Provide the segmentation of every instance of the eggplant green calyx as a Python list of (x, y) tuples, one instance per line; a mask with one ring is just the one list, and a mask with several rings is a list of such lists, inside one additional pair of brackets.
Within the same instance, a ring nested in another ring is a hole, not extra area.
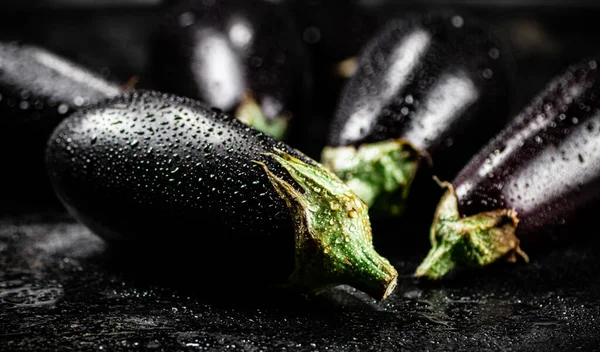
[(323, 150), (321, 160), (326, 167), (337, 175), (371, 208), (381, 215), (398, 215), (402, 213), (410, 187), (420, 164), (421, 154), (412, 144), (403, 139), (394, 139), (381, 142), (362, 144), (357, 148), (353, 146), (335, 147), (327, 147)]
[(285, 201), (293, 220), (295, 232), (295, 269), (288, 280), (289, 286), (317, 294), (331, 287), (343, 284), (348, 284), (378, 299), (385, 299), (393, 290), (396, 285), (398, 274), (390, 262), (378, 254), (373, 247), (370, 222), (366, 205), (339, 179), (320, 165), (310, 165), (281, 151), (266, 154), (283, 166), (295, 182), (302, 188), (303, 193), (289, 183), (273, 174), (264, 163), (256, 162), (263, 167), (276, 191)]
[(257, 102), (250, 93), (245, 93), (239, 106), (235, 114), (236, 118), (245, 124), (273, 137), (281, 140), (285, 136), (290, 118), (291, 117), (284, 113), (272, 119), (267, 119)]
[(482, 267), (492, 263), (501, 258), (505, 258), (511, 262), (515, 262), (517, 253), (527, 262), (529, 257), (518, 247), (520, 242), (515, 233), (518, 223), (516, 211), (512, 209), (500, 209), (492, 211), (479, 213), (471, 216), (461, 218), (458, 209), (458, 201), (451, 183), (444, 182), (442, 185), (448, 189), (438, 205), (430, 232), (431, 250), (415, 272), (415, 276), (420, 277), (424, 276), (433, 279), (441, 278), (456, 266), (461, 265), (476, 267)]

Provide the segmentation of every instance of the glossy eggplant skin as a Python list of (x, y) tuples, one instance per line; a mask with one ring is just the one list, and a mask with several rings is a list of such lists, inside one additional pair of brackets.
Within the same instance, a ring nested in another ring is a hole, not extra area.
[(463, 216), (504, 208), (516, 210), (518, 219), (516, 234), (526, 250), (559, 234), (575, 218), (582, 220), (594, 210), (600, 196), (600, 75), (597, 58), (590, 58), (573, 65), (557, 77), (494, 138), (472, 158), (452, 182), (456, 192), (459, 212)]
[(353, 146), (401, 138), (406, 140), (432, 157), (436, 173), (442, 177), (452, 177), (476, 150), (504, 124), (509, 109), (510, 77), (507, 53), (488, 25), (470, 17), (445, 12), (429, 14), (412, 14), (389, 22), (367, 45), (361, 53), (356, 74), (352, 77), (342, 92), (328, 138), (328, 145), (332, 147)]
[(154, 91), (134, 91), (103, 102), (71, 116), (59, 125), (49, 140), (46, 152), (46, 163), (49, 175), (58, 196), (73, 216), (111, 243), (136, 243), (163, 258), (194, 257), (191, 264), (199, 274), (232, 284), (239, 282), (283, 284), (313, 293), (341, 284), (350, 284), (377, 298), (385, 299), (396, 286), (397, 273), (388, 261), (377, 254), (373, 248), (367, 208), (345, 184), (315, 162), (282, 142), (248, 126), (231, 116), (191, 99)]
[(293, 19), (284, 6), (263, 0), (238, 0), (200, 1), (185, 0), (174, 2), (168, 7), (164, 22), (157, 33), (152, 58), (152, 70), (154, 85), (159, 90), (197, 99), (233, 115), (243, 102), (245, 96), (251, 96), (261, 109), (267, 121), (272, 121), (279, 117), (302, 115), (307, 105), (309, 79), (308, 64), (305, 49), (295, 28)]
[(317, 0), (311, 1), (295, 0), (285, 2), (293, 13), (302, 39), (308, 50), (308, 55), (310, 59), (312, 76), (310, 113), (292, 128), (289, 141), (311, 157), (318, 158), (327, 141), (328, 127), (332, 120), (341, 90), (356, 69), (356, 58), (362, 48), (377, 31), (382, 22), (376, 10), (365, 5), (360, 1), (353, 0), (343, 1)]
[(119, 87), (106, 81), (99, 76), (59, 56), (39, 47), (12, 42), (0, 43), (0, 91), (2, 95), (0, 111), (4, 117), (4, 122), (19, 124), (28, 123), (35, 121), (55, 118), (55, 116), (65, 116), (71, 111), (120, 93)]
[(3, 172), (1, 176), (3, 199), (12, 201), (10, 207), (18, 207), (17, 202), (28, 203), (34, 201), (47, 201), (54, 198), (51, 188), (47, 180), (43, 159), (45, 144), (54, 127), (68, 114), (87, 105), (120, 93), (120, 87), (106, 81), (100, 76), (66, 59), (52, 53), (40, 47), (12, 42), (1, 42), (0, 47), (0, 122), (0, 148), (2, 152), (3, 166), (12, 172)]
[[(277, 195), (263, 171), (253, 160), (264, 161), (272, 169), (281, 171), (281, 167), (262, 154), (277, 148), (306, 161), (311, 162), (284, 144), (242, 124), (217, 110), (212, 110), (195, 101), (152, 91), (136, 91), (110, 100), (74, 115), (57, 127), (49, 141), (46, 161), (51, 179), (61, 199), (79, 219), (107, 240), (121, 240), (164, 241), (163, 236), (186, 236), (190, 230), (198, 232), (198, 241), (202, 241), (202, 233), (217, 231), (222, 239), (241, 241), (258, 244), (270, 239), (276, 248), (293, 248), (292, 236), (278, 236), (274, 234), (292, 232), (291, 221), (284, 201)], [(276, 242), (280, 240), (291, 241), (282, 245)], [(180, 118), (171, 119), (173, 113)], [(137, 168), (139, 173), (130, 171)]]
[[(285, 203), (274, 190), (263, 170), (254, 160), (262, 161), (288, 179), (279, 166), (263, 154), (276, 148), (309, 162), (306, 158), (285, 145), (216, 110), (212, 110), (195, 101), (152, 91), (141, 91), (123, 95), (71, 116), (56, 129), (49, 141), (46, 160), (51, 180), (60, 198), (74, 216), (108, 241), (130, 240), (136, 242), (199, 245), (205, 242), (211, 243), (211, 251), (223, 251), (208, 255), (236, 258), (235, 247), (256, 254), (257, 260), (278, 260), (283, 276), (292, 272), (294, 248), (292, 222)], [(226, 244), (235, 240), (236, 246)]]

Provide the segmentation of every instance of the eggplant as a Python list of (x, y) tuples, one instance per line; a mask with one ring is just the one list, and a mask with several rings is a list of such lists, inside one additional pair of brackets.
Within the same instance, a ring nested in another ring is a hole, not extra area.
[(358, 53), (379, 28), (381, 21), (375, 8), (365, 5), (363, 1), (350, 0), (344, 1), (315, 0), (311, 1), (292, 0), (287, 3), (294, 15), (299, 30), (308, 52), (312, 76), (310, 113), (301, 119), (301, 123), (295, 124), (291, 129), (287, 141), (300, 149), (308, 155), (318, 158), (326, 144), (328, 131), (328, 127), (331, 122), (341, 90), (347, 80), (355, 73)]
[(79, 65), (38, 46), (12, 42), (0, 42), (0, 117), (0, 145), (4, 167), (11, 172), (2, 172), (2, 200), (10, 200), (10, 208), (15, 207), (15, 201), (27, 201), (31, 199), (53, 199), (52, 190), (47, 180), (44, 164), (44, 153), (46, 141), (52, 131), (65, 116), (76, 110), (103, 99), (117, 95), (122, 91), (120, 87), (105, 80), (99, 75)]
[(133, 91), (72, 115), (58, 126), (49, 140), (46, 153), (46, 163), (49, 175), (58, 196), (74, 217), (111, 243), (155, 243), (176, 253), (181, 249), (192, 248), (198, 257), (196, 272), (233, 280), (251, 277), (253, 282), (280, 284), (309, 292), (319, 292), (336, 284), (349, 284), (377, 298), (386, 298), (396, 285), (397, 273), (387, 260), (377, 254), (373, 247), (367, 207), (336, 176), (302, 153), (216, 109), (210, 109), (198, 101), (155, 91)]
[(307, 104), (309, 78), (308, 63), (305, 50), (295, 28), (293, 19), (284, 6), (264, 0), (234, 0), (204, 1), (185, 0), (170, 3), (165, 20), (156, 36), (152, 68), (156, 89), (200, 100), (235, 116), (247, 124), (280, 139), (284, 138), (291, 116), (302, 115)]
[(436, 174), (444, 178), (452, 177), (476, 150), (502, 127), (508, 116), (510, 85), (509, 59), (503, 45), (488, 25), (478, 20), (452, 13), (428, 13), (410, 15), (389, 22), (366, 46), (360, 55), (357, 73), (350, 78), (341, 95), (328, 138), (328, 146), (323, 150), (321, 161), (351, 186), (366, 204), (382, 214), (396, 215), (402, 212), (413, 180), (424, 160), (433, 160)]
[(416, 272), (417, 276), (440, 278), (457, 265), (480, 267), (504, 258), (514, 262), (518, 255), (527, 260), (527, 256), (521, 246), (528, 251), (558, 239), (565, 233), (572, 232), (572, 226), (595, 215), (600, 197), (600, 75), (597, 58), (590, 58), (574, 64), (552, 80), (519, 114), (466, 164), (451, 183), (442, 183), (447, 190), (439, 203), (431, 228), (431, 250)]

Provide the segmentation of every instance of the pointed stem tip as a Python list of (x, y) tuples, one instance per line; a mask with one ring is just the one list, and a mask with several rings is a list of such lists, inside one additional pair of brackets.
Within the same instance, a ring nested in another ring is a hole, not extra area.
[(386, 260), (375, 253), (375, 254), (379, 262), (360, 268), (353, 269), (346, 273), (347, 277), (340, 277), (340, 280), (368, 294), (372, 297), (380, 300), (384, 300), (392, 293), (396, 286), (398, 274), (394, 267)]
[[(393, 266), (376, 252), (373, 246), (371, 229), (367, 206), (336, 176), (317, 163), (310, 165), (283, 152), (267, 153), (286, 170), (297, 185), (293, 186), (270, 171), (265, 164), (261, 163), (273, 186), (289, 208), (295, 229), (296, 267), (289, 279), (289, 284), (314, 293), (321, 292), (331, 287), (343, 284), (349, 284), (378, 299), (385, 299), (396, 286), (397, 273)], [(302, 190), (296, 189), (298, 185)]]
[(501, 258), (505, 258), (509, 261), (514, 261), (516, 253), (527, 260), (527, 256), (519, 247), (520, 242), (515, 234), (518, 223), (517, 213), (512, 209), (500, 209), (476, 214), (466, 217), (461, 217), (458, 210), (458, 201), (451, 184), (445, 182), (440, 185), (446, 187), (447, 191), (438, 205), (431, 229), (430, 238), (432, 246), (431, 250), (416, 271), (415, 276), (420, 277), (424, 276), (435, 280), (445, 275), (455, 267), (460, 264), (473, 267), (482, 267), (490, 264)]
[(451, 248), (438, 247), (436, 248), (432, 248), (426, 257), (416, 270), (415, 276), (420, 277), (427, 277), (431, 279), (437, 279), (444, 276), (456, 266), (456, 263), (453, 259), (451, 253)]

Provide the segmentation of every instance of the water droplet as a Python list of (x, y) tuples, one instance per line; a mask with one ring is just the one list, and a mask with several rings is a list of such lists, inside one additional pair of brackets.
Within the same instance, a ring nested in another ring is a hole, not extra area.
[(590, 124), (589, 122), (587, 126), (586, 126), (588, 131), (591, 132), (592, 132), (594, 128), (594, 124), (590, 122)]
[(485, 79), (489, 79), (492, 78), (493, 74), (493, 71), (491, 69), (487, 68), (483, 70), (482, 74)]
[(191, 12), (188, 11), (183, 13), (178, 17), (178, 22), (180, 27), (187, 27), (191, 25), (195, 22), (195, 15)]
[(452, 17), (451, 22), (454, 27), (461, 28), (464, 24), (464, 18), (459, 15), (457, 15)]
[(500, 55), (500, 53), (499, 49), (495, 48), (491, 48), (488, 53), (491, 58), (494, 59), (498, 59)]
[(69, 109), (68, 105), (64, 104), (60, 104), (57, 110), (59, 114), (65, 114), (67, 113)]
[(352, 210), (348, 212), (348, 216), (351, 218), (355, 218), (358, 217), (358, 213), (354, 210)]
[(74, 98), (73, 103), (77, 106), (82, 106), (84, 103), (85, 102), (83, 97), (79, 96), (78, 96)]
[(314, 44), (320, 41), (321, 37), (321, 34), (320, 29), (314, 26), (310, 26), (305, 29), (303, 34), (303, 38), (306, 42), (310, 44)]

